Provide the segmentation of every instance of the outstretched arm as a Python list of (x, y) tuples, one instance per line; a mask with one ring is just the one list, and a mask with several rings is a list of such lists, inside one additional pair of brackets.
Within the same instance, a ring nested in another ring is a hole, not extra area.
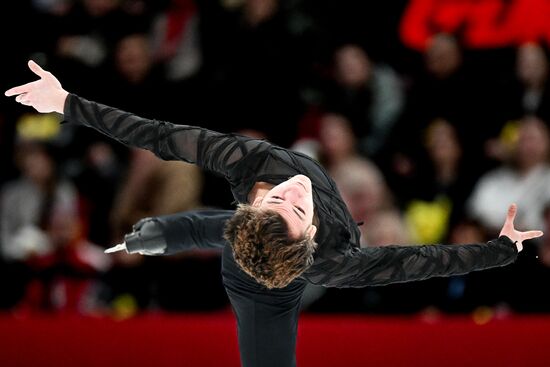
[(207, 170), (231, 178), (244, 170), (234, 170), (235, 166), (250, 154), (257, 154), (269, 148), (270, 144), (265, 141), (252, 139), (234, 134), (224, 134), (194, 126), (176, 125), (168, 122), (146, 119), (118, 109), (87, 100), (64, 90), (56, 77), (43, 69), (33, 61), (29, 61), (29, 67), (40, 79), (30, 83), (12, 88), (5, 92), (5, 96), (16, 96), (16, 102), (35, 108), (39, 112), (54, 112), (63, 113), (66, 121), (92, 128), (126, 145), (149, 150), (163, 160), (180, 160), (190, 163), (194, 163)]
[(515, 205), (511, 205), (499, 238), (484, 244), (452, 245), (394, 246), (354, 248), (336, 258), (325, 260), (324, 268), (330, 269), (325, 279), (320, 274), (307, 278), (314, 283), (337, 287), (360, 287), (421, 280), (432, 277), (458, 275), (499, 266), (507, 265), (513, 262), (522, 248), (522, 241), (542, 236), (542, 231), (519, 232), (514, 227), (513, 222), (517, 209)]
[(204, 249), (223, 248), (226, 242), (223, 236), (225, 223), (235, 212), (228, 210), (196, 210), (155, 217), (144, 218), (134, 225), (133, 231), (125, 236), (125, 242), (105, 251), (109, 253), (125, 250), (129, 253), (138, 253), (144, 255), (170, 255), (175, 253), (197, 249)]
[(485, 244), (451, 245), (395, 246), (370, 247), (352, 249), (334, 263), (331, 271), (332, 275), (325, 281), (311, 279), (314, 283), (319, 282), (326, 286), (337, 287), (353, 287), (376, 286), (389, 284), (422, 280), (435, 277), (458, 275), (512, 263), (517, 257), (516, 245), (508, 238), (503, 236)]

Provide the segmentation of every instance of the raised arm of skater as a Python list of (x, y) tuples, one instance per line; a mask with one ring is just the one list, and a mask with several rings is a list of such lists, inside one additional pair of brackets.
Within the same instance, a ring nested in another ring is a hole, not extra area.
[(229, 178), (247, 171), (242, 169), (236, 170), (236, 166), (249, 155), (258, 153), (269, 148), (271, 144), (266, 141), (253, 139), (233, 134), (225, 134), (194, 126), (172, 124), (168, 122), (146, 119), (124, 111), (85, 99), (64, 90), (58, 79), (51, 73), (43, 69), (33, 61), (29, 61), (28, 65), (32, 72), (38, 76), (38, 80), (9, 89), (5, 92), (5, 96), (15, 96), (18, 103), (35, 108), (40, 113), (55, 112), (62, 113), (67, 122), (90, 127), (124, 144), (149, 150), (162, 159), (167, 160), (180, 160), (198, 165), (205, 169)]

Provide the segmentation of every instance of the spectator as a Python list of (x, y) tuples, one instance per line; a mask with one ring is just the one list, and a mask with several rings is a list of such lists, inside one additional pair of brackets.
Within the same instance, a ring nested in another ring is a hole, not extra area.
[(374, 62), (360, 46), (353, 44), (342, 45), (334, 53), (334, 81), (327, 92), (327, 104), (329, 109), (338, 111), (350, 120), (355, 134), (359, 140), (360, 151), (369, 156), (376, 156), (386, 144), (389, 135), (402, 112), (405, 101), (404, 88), (399, 76), (389, 65)]
[(73, 59), (89, 67), (98, 67), (104, 62), (110, 49), (112, 49), (117, 39), (127, 32), (119, 24), (127, 24), (129, 19), (121, 9), (119, 3), (115, 0), (82, 0), (76, 2), (70, 10), (63, 18), (64, 25), (63, 30), (64, 34), (61, 35), (57, 43), (57, 53), (63, 58), (68, 58)]
[(535, 43), (527, 43), (517, 47), (516, 66), (515, 76), (517, 81), (516, 88), (512, 89), (515, 93), (513, 104), (517, 110), (515, 117), (519, 118), (523, 115), (535, 115), (546, 121), (550, 118), (550, 111), (548, 107), (550, 100), (550, 91), (549, 86), (550, 80), (548, 75), (549, 71), (548, 55), (542, 45)]
[(408, 179), (403, 181), (397, 181), (393, 187), (400, 190), (401, 200), (404, 204), (405, 215), (413, 236), (413, 241), (419, 243), (440, 243), (448, 239), (449, 231), (458, 218), (462, 217), (464, 209), (463, 204), (470, 194), (477, 177), (467, 164), (465, 157), (465, 150), (454, 125), (442, 118), (435, 118), (424, 131), (422, 159)]
[(498, 162), (502, 161), (507, 153), (509, 142), (508, 132), (513, 130), (514, 124), (524, 116), (531, 115), (539, 117), (544, 121), (549, 121), (550, 111), (548, 107), (550, 100), (550, 80), (548, 76), (549, 66), (547, 51), (540, 43), (529, 42), (518, 46), (515, 52), (515, 71), (503, 79), (512, 81), (504, 85), (495, 93), (500, 100), (499, 109), (504, 111), (505, 119), (499, 135), (488, 141), (485, 147), (487, 155)]
[(296, 123), (301, 113), (299, 90), (301, 74), (300, 60), (294, 56), (300, 53), (297, 38), (290, 31), (283, 3), (277, 0), (245, 0), (236, 10), (226, 11), (225, 19), (218, 24), (216, 30), (218, 34), (220, 25), (225, 30), (217, 41), (217, 45), (220, 49), (216, 51), (216, 60), (210, 60), (211, 73), (218, 77), (209, 99), (214, 97), (220, 108), (212, 118), (223, 123), (219, 128), (223, 131), (237, 131), (247, 129), (259, 131), (265, 134), (271, 141), (284, 147), (289, 147), (296, 139)]
[(54, 221), (54, 214), (62, 213), (85, 225), (80, 212), (78, 193), (73, 183), (61, 175), (57, 161), (58, 157), (55, 153), (55, 146), (48, 142), (28, 140), (20, 136), (16, 146), (16, 165), (20, 171), (20, 177), (6, 183), (2, 189), (1, 195), (0, 224), (2, 258), (6, 261), (7, 273), (15, 276), (6, 287), (7, 306), (13, 306), (17, 304), (26, 292), (28, 282), (32, 280), (34, 268), (30, 264), (36, 259), (51, 255), (55, 250), (56, 243), (50, 234)]
[[(79, 190), (83, 197), (90, 220), (90, 229), (89, 236), (99, 244), (105, 246), (112, 244), (113, 238), (113, 223), (108, 220), (116, 193), (120, 188), (120, 182), (125, 173), (124, 168), (128, 162), (130, 153), (128, 148), (119, 144), (114, 144), (99, 133), (88, 134), (79, 129), (74, 129), (74, 136), (71, 143), (74, 157), (71, 161), (72, 173)], [(150, 106), (149, 101), (155, 98), (154, 91), (163, 90), (167, 92), (168, 88), (159, 70), (154, 67), (147, 35), (143, 33), (131, 33), (119, 39), (112, 50), (112, 63), (109, 64), (110, 78), (113, 82), (113, 87), (107, 90), (102, 94), (101, 99), (105, 103), (119, 104), (125, 109), (138, 111), (142, 114), (154, 114), (168, 118), (171, 112), (165, 107), (171, 103), (157, 103), (154, 112)], [(136, 220), (135, 215), (129, 223), (125, 222), (126, 228)], [(137, 208), (129, 206), (129, 211)], [(128, 220), (126, 213), (123, 220)], [(96, 187), (104, 187), (98, 191)]]
[(359, 157), (357, 139), (353, 132), (350, 121), (344, 115), (336, 113), (326, 113), (319, 119), (318, 141), (319, 143), (316, 155), (322, 164), (330, 171), (331, 171), (340, 164), (350, 159)]
[[(95, 96), (100, 100), (104, 97), (103, 92), (99, 87), (104, 80), (103, 69), (109, 65), (110, 57), (119, 39), (128, 34), (148, 31), (149, 27), (148, 21), (143, 17), (127, 13), (121, 6), (121, 2), (114, 0), (78, 0), (72, 2), (62, 13), (45, 15), (45, 19), (41, 19), (43, 26), (52, 31), (44, 32), (51, 46), (47, 48), (37, 50), (43, 52), (40, 56), (54, 69), (63, 69), (67, 74), (67, 84), (75, 83), (85, 88), (90, 95)], [(56, 11), (54, 7), (51, 11)]]
[[(453, 122), (458, 136), (469, 141), (467, 165), (475, 172), (487, 169), (488, 163), (484, 157), (483, 144), (499, 130), (502, 121), (492, 117), (493, 99), (482, 79), (476, 78), (476, 72), (464, 62), (463, 50), (453, 35), (440, 33), (433, 36), (429, 41), (423, 54), (424, 60), (423, 69), (416, 75), (412, 75), (407, 90), (407, 106), (391, 138), (392, 142), (388, 156), (384, 161), (383, 167), (407, 171), (420, 163), (422, 159), (422, 133), (430, 122), (438, 117)], [(483, 123), (474, 123), (474, 121), (483, 121)], [(406, 175), (411, 172), (399, 172)]]
[[(390, 219), (393, 215), (393, 196), (386, 184), (384, 176), (377, 166), (370, 160), (360, 155), (357, 148), (356, 139), (348, 119), (342, 115), (333, 113), (325, 113), (320, 121), (319, 134), (319, 144), (316, 153), (317, 157), (328, 170), (334, 179), (355, 221), (365, 223), (360, 227), (362, 235), (361, 241), (363, 245), (379, 245), (374, 241), (375, 235), (371, 239), (368, 228), (372, 228), (370, 221), (377, 222), (379, 214), (385, 217), (378, 220), (388, 219), (391, 224), (402, 224), (400, 216)], [(403, 240), (399, 233), (403, 234), (407, 231), (403, 228), (396, 230), (396, 239)], [(378, 231), (381, 241), (383, 235)]]
[(384, 178), (379, 170), (373, 163), (366, 159), (362, 158), (353, 158), (342, 162), (333, 168), (331, 173), (354, 220), (359, 223), (364, 223), (360, 226), (361, 236), (361, 246), (373, 245), (375, 246), (379, 244), (369, 241), (369, 233), (364, 230), (370, 226), (371, 221), (375, 221), (379, 215), (393, 209), (392, 195), (385, 183)]
[(519, 228), (532, 226), (543, 227), (543, 206), (550, 198), (550, 168), (548, 164), (549, 143), (548, 128), (543, 121), (535, 117), (525, 117), (518, 126), (517, 139), (514, 150), (508, 158), (507, 162), (483, 175), (475, 185), (473, 193), (468, 199), (467, 214), (480, 222), (490, 235), (498, 234), (498, 224), (502, 219), (502, 210), (508, 206), (510, 202), (516, 202), (520, 208), (517, 217), (517, 224)]
[[(400, 213), (393, 207), (391, 193), (385, 183), (384, 177), (375, 164), (358, 153), (355, 136), (347, 118), (337, 113), (324, 113), (319, 121), (319, 130), (318, 145), (314, 147), (313, 153), (327, 168), (333, 177), (352, 216), (356, 222), (362, 222), (361, 229), (361, 246), (374, 246), (405, 243), (408, 238), (408, 233)], [(375, 307), (371, 305), (366, 305), (365, 302), (375, 302), (377, 308), (382, 301), (375, 290), (376, 297), (379, 301), (366, 300), (365, 295), (370, 291), (362, 290), (334, 290), (308, 285), (304, 294), (303, 307), (310, 311), (372, 311)]]
[(364, 236), (367, 238), (366, 243), (373, 246), (400, 245), (411, 243), (411, 237), (410, 232), (407, 227), (401, 212), (394, 208), (382, 210), (369, 221), (365, 225)]
[[(108, 275), (109, 283), (113, 285), (109, 299), (115, 313), (121, 315), (155, 307), (165, 310), (173, 311), (218, 309), (228, 304), (218, 271), (221, 259), (219, 251), (197, 251), (170, 257), (144, 257), (117, 253), (115, 265)], [(132, 149), (131, 159), (128, 173), (118, 191), (111, 213), (111, 222), (114, 233), (113, 242), (120, 243), (124, 234), (131, 232), (133, 225), (143, 218), (181, 212), (202, 207), (201, 203), (203, 176), (198, 166), (178, 161), (163, 161), (148, 151), (140, 149)], [(204, 289), (209, 289), (208, 294), (204, 294)]]
[(91, 143), (86, 149), (83, 156), (75, 162), (71, 162), (74, 177), (73, 179), (82, 199), (83, 208), (88, 219), (87, 234), (87, 238), (92, 242), (104, 247), (108, 247), (112, 242), (112, 229), (109, 217), (112, 208), (115, 195), (119, 188), (124, 172), (122, 165), (122, 161), (116, 156), (115, 152), (110, 145), (102, 141), (97, 141)]
[(100, 279), (111, 266), (113, 260), (103, 252), (103, 248), (86, 240), (83, 230), (83, 223), (79, 217), (70, 212), (64, 212), (62, 208), (51, 213), (47, 234), (51, 248), (50, 252), (34, 255), (26, 261), (32, 272), (31, 278), (23, 298), (16, 308), (16, 312), (39, 312), (43, 311), (59, 313), (95, 314), (108, 312), (103, 297), (104, 285)]
[(121, 240), (123, 235), (131, 231), (133, 225), (144, 217), (168, 214), (194, 209), (201, 206), (200, 199), (202, 192), (202, 176), (197, 167), (183, 162), (163, 161), (156, 157), (148, 151), (132, 149), (131, 160), (128, 175), (124, 178), (124, 182), (118, 191), (111, 213), (112, 226), (115, 240)]
[(2, 237), (2, 253), (6, 259), (23, 261), (35, 254), (44, 254), (50, 252), (52, 248), (46, 232), (53, 212), (61, 210), (73, 216), (79, 216), (79, 198), (74, 184), (61, 176), (58, 170), (53, 146), (46, 143), (34, 141), (19, 141), (16, 154), (21, 174), (19, 178), (6, 184), (2, 191), (1, 233)]
[[(116, 43), (113, 49), (113, 58), (110, 67), (110, 78), (113, 82), (113, 87), (102, 96), (102, 100), (106, 103), (117, 103), (127, 110), (136, 110), (140, 114), (154, 114), (162, 118), (169, 118), (173, 101), (169, 84), (165, 79), (159, 67), (155, 65), (149, 39), (146, 33), (131, 33), (120, 38)], [(156, 98), (159, 90), (167, 91), (163, 99)], [(150, 106), (149, 100), (155, 99), (160, 100), (154, 106)]]
[[(406, 136), (406, 140), (416, 136), (415, 132), (424, 124), (437, 117), (444, 117), (456, 121), (462, 121), (471, 110), (469, 95), (465, 95), (464, 91), (471, 91), (471, 86), (467, 71), (465, 67), (462, 50), (456, 39), (450, 34), (436, 34), (429, 41), (423, 54), (424, 60), (423, 69), (419, 71), (417, 75), (413, 75), (407, 90), (407, 104), (403, 119), (400, 124), (400, 128), (412, 134)], [(416, 143), (413, 139), (412, 144)]]
[(198, 72), (202, 65), (202, 58), (201, 41), (199, 27), (200, 20), (197, 8), (193, 0), (171, 0), (168, 8), (157, 16), (152, 27), (152, 52), (155, 62), (161, 64), (165, 71), (165, 75), (168, 80), (174, 81), (178, 81), (192, 76)]

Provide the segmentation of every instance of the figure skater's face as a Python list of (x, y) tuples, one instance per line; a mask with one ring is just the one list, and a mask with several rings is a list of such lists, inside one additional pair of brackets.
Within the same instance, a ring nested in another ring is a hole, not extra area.
[(312, 224), (314, 211), (311, 182), (309, 178), (303, 175), (297, 175), (274, 187), (264, 196), (257, 199), (254, 204), (262, 208), (273, 210), (280, 214), (288, 224), (290, 237), (298, 238), (305, 234), (313, 238), (317, 228)]

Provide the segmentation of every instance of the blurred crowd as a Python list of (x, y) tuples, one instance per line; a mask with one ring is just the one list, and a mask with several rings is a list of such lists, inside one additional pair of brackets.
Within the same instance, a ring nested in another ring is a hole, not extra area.
[[(519, 204), (516, 226), (520, 229), (550, 230), (550, 86), (548, 45), (534, 41), (497, 49), (475, 51), (462, 46), (459, 36), (435, 31), (421, 51), (408, 49), (399, 41), (399, 20), (408, 1), (250, 0), (31, 0), (2, 4), (3, 69), (0, 80), (5, 89), (35, 78), (26, 68), (26, 60), (33, 59), (59, 78), (65, 89), (83, 97), (146, 117), (257, 137), (306, 154), (321, 162), (334, 178), (354, 218), (361, 224), (361, 246), (409, 245), (445, 243), (479, 243), (497, 237), (510, 202)], [(62, 115), (41, 115), (4, 97), (0, 102), (0, 309), (17, 313), (45, 312), (112, 315), (125, 317), (148, 311), (176, 312), (222, 310), (229, 306), (221, 281), (218, 251), (196, 251), (168, 257), (145, 257), (120, 253), (105, 255), (102, 250), (120, 242), (140, 218), (206, 207), (232, 209), (235, 202), (224, 179), (185, 163), (161, 161), (147, 151), (130, 148), (89, 129), (62, 124)], [(469, 313), (487, 309), (497, 313), (550, 312), (550, 236), (527, 244), (514, 265), (460, 276), (361, 289), (307, 288), (302, 307), (307, 312), (417, 313), (422, 312)], [(8, 18), (19, 19), (21, 29), (8, 29)]]

